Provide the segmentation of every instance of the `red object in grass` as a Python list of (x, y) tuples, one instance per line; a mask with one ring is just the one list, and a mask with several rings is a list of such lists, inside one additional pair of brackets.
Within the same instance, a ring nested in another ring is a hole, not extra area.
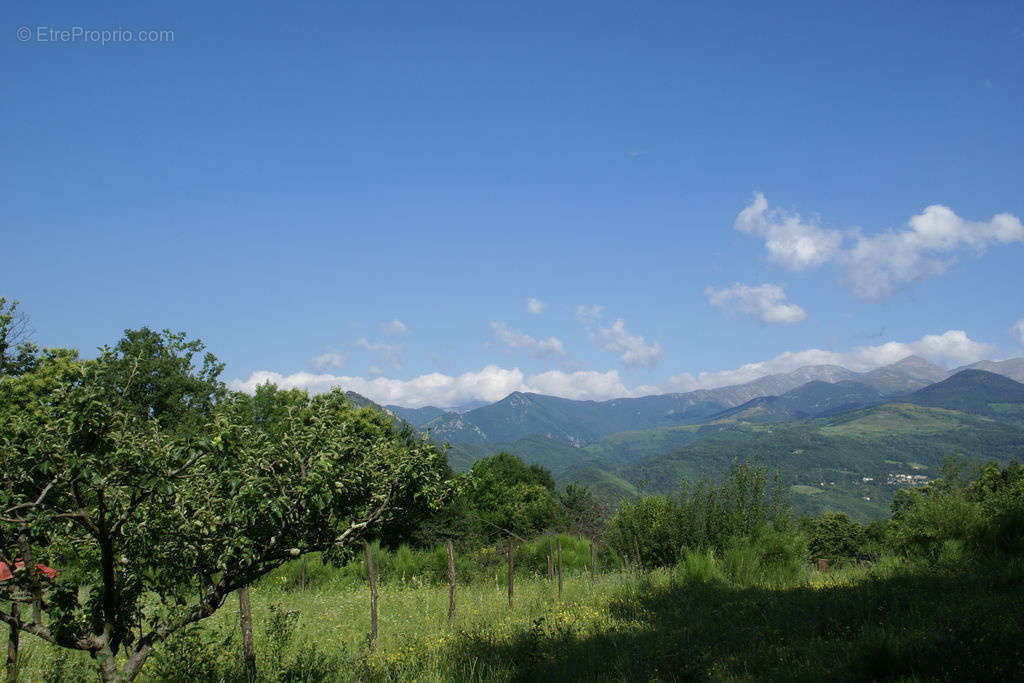
[[(38, 571), (49, 579), (54, 579), (57, 575), (57, 570), (42, 564), (36, 564), (35, 566)], [(9, 580), (13, 577), (11, 569), (9, 564), (4, 562), (0, 562), (0, 582)], [(15, 571), (24, 569), (24, 561), (20, 560), (15, 560), (14, 565)]]

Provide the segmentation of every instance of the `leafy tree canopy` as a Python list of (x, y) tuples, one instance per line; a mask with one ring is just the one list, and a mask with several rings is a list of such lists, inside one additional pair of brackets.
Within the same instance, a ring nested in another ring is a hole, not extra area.
[[(58, 645), (92, 653), (107, 681), (134, 678), (156, 643), (219, 609), (227, 595), (301, 553), (345, 546), (367, 536), (378, 523), (415, 505), (435, 506), (447, 491), (445, 453), (397, 429), (387, 415), (371, 409), (354, 409), (340, 392), (313, 397), (293, 392), (266, 392), (258, 398), (226, 394), (215, 380), (221, 366), (208, 354), (197, 369), (191, 360), (203, 347), (178, 335), (141, 330), (89, 362), (62, 355), (17, 378), (21, 390), (38, 389), (30, 410), (9, 410), (0, 415), (0, 562), (32, 557), (62, 569), (56, 584), (45, 584), (29, 569), (3, 585), (3, 598), (31, 596), (47, 610), (48, 620), (19, 621), (4, 612), (0, 620)], [(80, 595), (79, 585), (91, 586), (88, 595)]]
[(471, 470), (464, 498), (465, 509), (472, 518), (483, 525), (477, 529), (481, 535), (494, 537), (510, 532), (519, 535), (529, 535), (540, 531), (550, 526), (556, 521), (559, 509), (554, 492), (555, 483), (549, 471), (537, 465), (528, 465), (512, 454), (503, 452), (475, 462)]

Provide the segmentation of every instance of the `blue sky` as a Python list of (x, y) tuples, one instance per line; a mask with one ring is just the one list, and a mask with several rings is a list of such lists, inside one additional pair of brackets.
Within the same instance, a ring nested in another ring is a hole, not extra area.
[[(456, 405), (524, 389), (585, 399), (716, 386), (812, 362), (839, 362), (862, 370), (912, 351), (948, 366), (1024, 354), (1023, 229), (1024, 8), (1018, 3), (600, 3), (307, 3), (287, 5), (12, 2), (0, 20), (0, 56), (8, 66), (0, 85), (0, 212), (3, 252), (0, 293), (21, 300), (41, 344), (90, 350), (142, 325), (187, 330), (227, 362), (226, 377), (242, 388), (267, 378), (320, 391), (339, 384), (385, 402)], [(140, 31), (170, 31), (148, 43), (135, 38)], [(82, 28), (73, 41), (55, 32)]]

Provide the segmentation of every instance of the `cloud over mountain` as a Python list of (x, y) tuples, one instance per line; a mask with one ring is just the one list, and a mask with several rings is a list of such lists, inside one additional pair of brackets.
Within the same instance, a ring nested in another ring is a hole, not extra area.
[[(379, 403), (416, 407), (430, 405), (449, 407), (476, 401), (495, 402), (515, 391), (545, 393), (577, 399), (604, 399), (612, 397), (635, 395), (635, 391), (626, 387), (615, 370), (604, 372), (583, 371), (575, 372), (550, 371), (527, 378), (519, 368), (506, 369), (492, 364), (476, 372), (469, 372), (454, 376), (437, 373), (431, 373), (405, 380), (380, 377), (371, 379), (329, 374), (315, 374), (302, 372), (286, 375), (270, 371), (256, 371), (247, 380), (233, 380), (229, 384), (232, 389), (252, 393), (259, 385), (269, 382), (281, 388), (301, 388), (316, 394), (338, 388), (356, 392)], [(654, 387), (642, 387), (649, 394)]]
[(771, 374), (789, 372), (803, 366), (814, 365), (837, 365), (856, 371), (865, 371), (896, 362), (910, 355), (918, 355), (940, 365), (949, 366), (968, 364), (982, 359), (994, 353), (996, 347), (972, 340), (963, 330), (950, 330), (938, 335), (926, 335), (915, 341), (907, 343), (891, 341), (880, 345), (856, 347), (846, 351), (831, 351), (819, 349), (810, 349), (794, 352), (785, 352), (765, 361), (749, 363), (735, 369), (713, 372), (702, 372), (695, 376), (689, 373), (683, 373), (670, 377), (665, 384), (666, 389), (677, 391), (689, 391), (697, 389), (708, 389), (744, 383)]
[(745, 383), (770, 374), (789, 372), (806, 365), (839, 365), (855, 371), (865, 371), (900, 361), (910, 355), (918, 355), (946, 367), (968, 364), (992, 355), (996, 350), (993, 346), (970, 339), (964, 331), (950, 330), (941, 334), (924, 336), (913, 342), (889, 342), (880, 345), (856, 347), (845, 352), (814, 349), (782, 353), (768, 360), (750, 363), (731, 370), (676, 374), (659, 385), (628, 386), (616, 370), (601, 371), (583, 370), (571, 372), (552, 370), (527, 377), (519, 368), (506, 369), (492, 364), (479, 371), (453, 375), (429, 373), (406, 380), (382, 377), (371, 378), (300, 372), (288, 375), (264, 370), (252, 372), (247, 380), (235, 379), (228, 383), (233, 390), (252, 392), (262, 383), (271, 382), (283, 388), (302, 388), (314, 393), (328, 391), (337, 387), (357, 392), (379, 403), (418, 407), (429, 405), (448, 407), (475, 401), (495, 402), (514, 391), (535, 392), (576, 399), (597, 400), (648, 395), (667, 392), (714, 388)]

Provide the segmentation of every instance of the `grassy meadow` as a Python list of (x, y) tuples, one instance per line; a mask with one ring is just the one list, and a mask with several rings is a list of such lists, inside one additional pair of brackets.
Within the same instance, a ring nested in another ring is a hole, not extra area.
[[(516, 576), (514, 608), (508, 609), (505, 576), (500, 572), (459, 587), (457, 619), (447, 624), (447, 586), (431, 580), (382, 574), (378, 644), (375, 651), (369, 648), (368, 586), (359, 579), (358, 562), (338, 568), (307, 561), (304, 590), (300, 585), (301, 563), (295, 561), (253, 587), (254, 637), (261, 680), (348, 681), (426, 680), (431, 681), (602, 680), (913, 680), (1012, 679), (1024, 676), (1024, 597), (1018, 589), (1024, 566), (958, 568), (955, 552), (943, 565), (924, 567), (886, 556), (874, 563), (842, 565), (824, 573), (805, 565), (783, 573), (760, 570), (738, 551), (734, 554), (690, 553), (676, 566), (641, 574), (619, 571), (599, 574), (593, 582), (586, 571), (573, 570), (565, 577), (563, 598), (559, 601), (556, 583), (537, 573)], [(235, 596), (200, 627), (170, 641), (145, 667), (141, 680), (245, 681)], [(95, 680), (88, 657), (62, 654), (30, 637), (23, 637), (23, 680)], [(384, 568), (394, 558), (382, 553)]]

